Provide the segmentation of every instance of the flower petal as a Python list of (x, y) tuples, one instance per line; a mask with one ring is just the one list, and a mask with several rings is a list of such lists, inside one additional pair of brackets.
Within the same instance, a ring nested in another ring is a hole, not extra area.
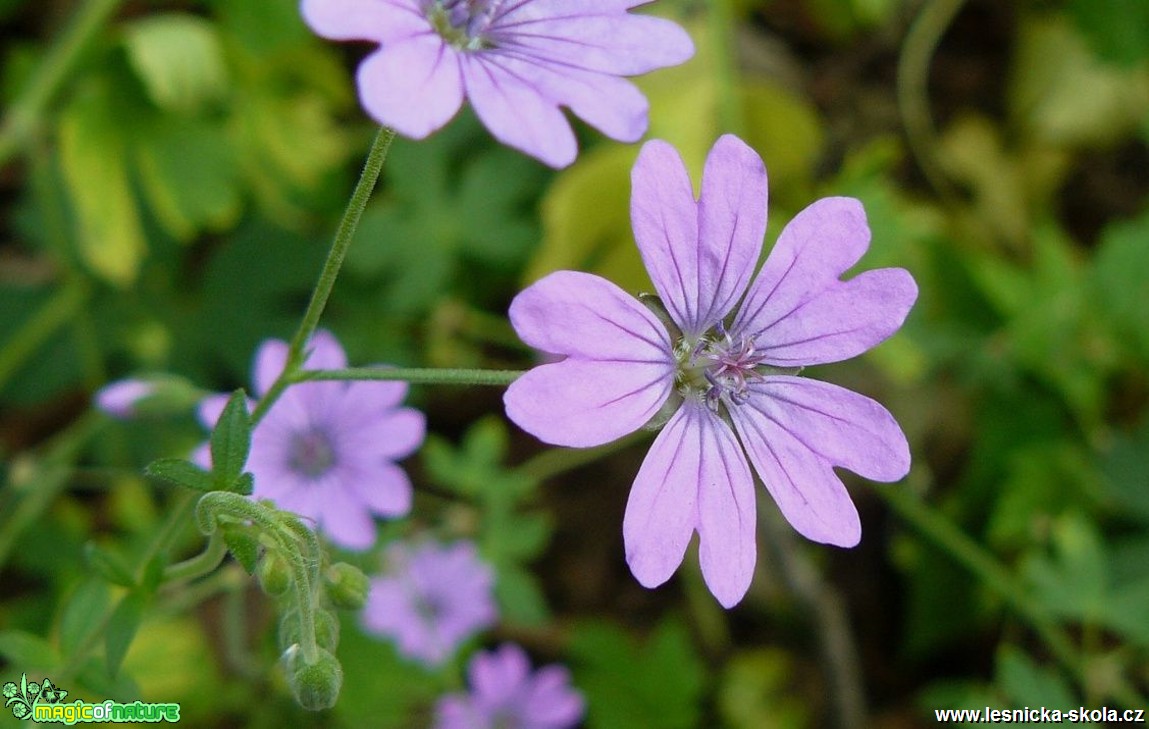
[(861, 527), (857, 512), (844, 486), (827, 460), (810, 449), (786, 427), (747, 403), (730, 411), (736, 429), (755, 469), (784, 516), (797, 531), (812, 541), (846, 547), (855, 546), (860, 539)]
[(334, 40), (368, 40), (383, 43), (391, 43), (418, 33), (430, 33), (432, 29), (420, 7), (417, 0), (303, 0), (301, 10), (304, 21), (317, 35)]
[(375, 543), (376, 537), (375, 525), (364, 505), (338, 484), (327, 484), (321, 487), (317, 483), (316, 490), (322, 488), (323, 498), (317, 503), (322, 511), (318, 519), (321, 529), (336, 545), (355, 551), (368, 549)]
[(509, 309), (511, 323), (524, 342), (544, 352), (588, 359), (673, 365), (669, 335), (659, 319), (643, 305), (610, 281), (592, 274), (570, 271), (557, 271), (534, 283), (515, 297)]
[(726, 316), (742, 296), (758, 261), (766, 229), (767, 189), (766, 169), (759, 155), (738, 137), (726, 134), (716, 142), (707, 157), (698, 207), (699, 222), (698, 271), (698, 325), (708, 329)]
[(479, 118), (497, 140), (556, 168), (567, 167), (577, 157), (577, 142), (569, 123), (555, 104), (527, 81), (494, 63), (482, 53), (464, 54), (461, 59), (467, 94)]
[(743, 598), (752, 580), (756, 559), (756, 509), (754, 480), (742, 449), (730, 428), (702, 405), (694, 405), (701, 410), (698, 419), (701, 428), (699, 446), (702, 454), (698, 499), (699, 558), (703, 576), (709, 589), (724, 607), (731, 608)]
[(676, 149), (665, 141), (651, 140), (644, 145), (632, 170), (631, 219), (637, 245), (656, 290), (674, 321), (689, 335), (696, 336), (706, 329), (698, 329), (697, 304), (699, 291), (697, 277), (698, 213), (691, 183), (684, 164)]
[(899, 425), (887, 409), (872, 399), (836, 385), (807, 378), (787, 376), (770, 376), (750, 385), (752, 396), (746, 407), (750, 407), (777, 423), (782, 425), (808, 448), (835, 466), (843, 467), (874, 481), (892, 482), (903, 478), (909, 471), (911, 459), (908, 443)]
[(556, 104), (568, 106), (572, 112), (613, 139), (626, 142), (636, 142), (647, 130), (649, 105), (645, 96), (629, 81), (610, 75), (588, 71), (565, 64), (552, 62), (511, 54), (490, 55), (488, 63), (520, 78)]
[(262, 342), (256, 350), (253, 366), (254, 394), (258, 397), (262, 397), (284, 370), (288, 358), (289, 346), (286, 341), (270, 339)]
[(640, 468), (630, 492), (624, 516), (623, 529), (626, 558), (632, 572), (641, 585), (652, 588), (665, 583), (681, 564), (687, 546), (697, 524), (699, 487), (704, 481), (704, 465), (713, 463), (699, 447), (703, 427), (697, 405), (688, 406), (684, 403), (655, 439)]
[(498, 18), (491, 28), (492, 36), (501, 48), (591, 71), (627, 76), (647, 73), (653, 70), (683, 63), (694, 55), (694, 45), (688, 34), (673, 21), (646, 15), (633, 15), (623, 12), (609, 12), (609, 8), (571, 8), (570, 0), (538, 0), (519, 4), (515, 9)]
[(670, 396), (673, 385), (673, 367), (665, 363), (610, 362), (575, 359), (568, 359), (561, 362), (538, 366), (524, 374), (508, 387), (503, 399), (508, 417), (520, 427), (546, 443), (572, 447), (589, 447), (609, 442), (639, 429), (655, 415)]
[(341, 369), (347, 367), (347, 359), (342, 346), (330, 331), (320, 329), (313, 334), (308, 343), (307, 352), (303, 366), (308, 369)]
[(387, 46), (367, 57), (359, 67), (357, 79), (361, 101), (368, 112), (379, 122), (408, 137), (422, 139), (448, 122), (460, 108), (464, 97), (458, 54), (435, 35), (419, 35)]
[(765, 362), (781, 366), (810, 365), (845, 360), (871, 348), (892, 335), (900, 327), (917, 297), (917, 287), (909, 273), (902, 269), (880, 269), (864, 273), (846, 282), (837, 278), (859, 260), (868, 247), (870, 234), (861, 204), (852, 198), (825, 198), (807, 207), (783, 230), (776, 245), (751, 288), (731, 330), (756, 336), (758, 349), (766, 354)]
[(354, 492), (354, 496), (373, 513), (383, 517), (393, 518), (406, 515), (411, 511), (413, 492), (411, 481), (403, 469), (391, 463), (382, 463), (367, 469), (358, 469), (354, 477), (344, 479), (348, 487)]

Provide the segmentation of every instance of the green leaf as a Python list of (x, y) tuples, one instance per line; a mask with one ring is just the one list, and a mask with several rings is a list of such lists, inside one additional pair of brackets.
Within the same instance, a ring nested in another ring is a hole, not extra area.
[(1131, 67), (1149, 56), (1149, 4), (1142, 0), (1070, 0), (1067, 10), (1079, 29), (1089, 42), (1094, 52), (1103, 59), (1122, 66)]
[(226, 523), (221, 526), (225, 543), (232, 554), (249, 575), (254, 573), (258, 563), (261, 547), (258, 539), (252, 532), (252, 528), (239, 524), (230, 524)]
[(149, 597), (144, 591), (134, 590), (124, 596), (114, 611), (108, 624), (105, 637), (105, 653), (107, 669), (110, 676), (115, 677), (118, 673), (123, 660), (141, 623)]
[(1054, 548), (1052, 557), (1037, 555), (1025, 563), (1023, 572), (1034, 588), (1037, 599), (1052, 613), (1094, 624), (1105, 615), (1108, 596), (1108, 560), (1100, 537), (1091, 521), (1076, 513), (1062, 518), (1055, 524), (1053, 535)]
[(223, 49), (213, 24), (204, 18), (181, 13), (167, 13), (146, 16), (126, 24), (124, 41), (129, 61), (155, 104), (165, 110), (184, 113), (196, 111), (209, 102), (222, 98), (227, 88), (227, 75)]
[(691, 642), (689, 631), (677, 620), (667, 620), (658, 626), (640, 648), (624, 630), (610, 623), (590, 622), (578, 625), (569, 644), (576, 684), (587, 693), (590, 725), (604, 729), (631, 729), (638, 726), (647, 729), (691, 729), (701, 725), (701, 706), (705, 677), (705, 669)]
[(497, 581), (495, 587), (495, 596), (499, 605), (501, 619), (510, 624), (516, 624), (524, 626), (540, 626), (548, 620), (550, 615), (545, 596), (537, 579), (525, 569), (510, 565), (502, 565), (497, 571)]
[(133, 587), (136, 583), (135, 579), (126, 562), (117, 554), (107, 549), (102, 548), (94, 542), (88, 542), (84, 549), (86, 561), (98, 573), (111, 583), (123, 587)]
[(103, 279), (120, 286), (127, 286), (135, 280), (147, 248), (129, 178), (123, 120), (117, 119), (108, 97), (113, 91), (97, 87), (80, 96), (64, 110), (59, 123), (60, 161), (69, 196), (75, 211), (79, 252), (86, 264)]
[(59, 646), (64, 655), (71, 655), (87, 637), (98, 629), (101, 618), (111, 599), (111, 594), (107, 583), (101, 577), (95, 576), (83, 582), (79, 586), (67, 599), (63, 606), (59, 630)]
[(215, 485), (211, 475), (192, 463), (183, 459), (165, 458), (156, 460), (145, 467), (145, 474), (151, 477), (163, 480), (174, 485), (183, 487), (202, 492), (214, 491)]
[(212, 433), (210, 446), (213, 466), (213, 476), (216, 488), (220, 490), (230, 490), (241, 476), (250, 449), (252, 424), (248, 410), (246, 394), (242, 388), (235, 391), (229, 399)]
[(242, 495), (249, 496), (254, 492), (254, 478), (253, 474), (249, 472), (245, 472), (239, 476), (228, 490)]
[(1134, 352), (1144, 360), (1149, 362), (1149, 286), (1144, 285), (1149, 279), (1149, 210), (1135, 219), (1111, 225), (1105, 229), (1095, 261), (1093, 275), (1093, 290), (1104, 316), (1112, 325), (1122, 341), (1130, 344)]
[(0, 653), (10, 665), (20, 667), (21, 671), (37, 668), (49, 669), (62, 663), (59, 653), (50, 642), (39, 636), (20, 630), (6, 630), (0, 632)]
[(1078, 702), (1065, 679), (1052, 668), (1040, 667), (1026, 654), (1018, 649), (1005, 644), (999, 651), (997, 659), (997, 681), (1010, 700), (1013, 707), (1065, 707), (1076, 706)]

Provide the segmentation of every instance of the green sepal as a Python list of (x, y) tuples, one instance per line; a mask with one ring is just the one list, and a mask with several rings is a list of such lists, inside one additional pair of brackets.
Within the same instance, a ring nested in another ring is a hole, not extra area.
[(175, 485), (206, 493), (215, 489), (212, 476), (187, 460), (171, 458), (164, 458), (153, 461), (145, 467), (145, 474), (150, 477), (159, 479)]
[(231, 491), (243, 472), (250, 447), (252, 426), (245, 393), (242, 388), (233, 392), (212, 433), (210, 446), (216, 490)]

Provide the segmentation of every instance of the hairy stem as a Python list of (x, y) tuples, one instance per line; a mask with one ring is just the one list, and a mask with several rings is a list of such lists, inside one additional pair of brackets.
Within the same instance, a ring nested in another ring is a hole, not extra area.
[(480, 386), (507, 386), (523, 374), (523, 371), (513, 370), (451, 369), (418, 368), (349, 368), (336, 370), (301, 370), (288, 379), (293, 383), (312, 381), (339, 380), (403, 381), (418, 384), (430, 384)]

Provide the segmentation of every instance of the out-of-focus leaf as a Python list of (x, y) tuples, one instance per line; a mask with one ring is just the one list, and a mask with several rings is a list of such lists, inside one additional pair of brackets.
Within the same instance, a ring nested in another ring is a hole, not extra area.
[[(432, 722), (429, 709), (442, 690), (439, 677), (420, 666), (399, 657), (391, 644), (376, 637), (361, 633), (356, 625), (350, 623), (343, 630), (352, 632), (340, 642), (338, 656), (344, 668), (345, 680), (338, 702), (332, 711), (347, 726), (368, 726), (386, 728), (410, 726), (429, 726)], [(421, 706), (426, 707), (421, 711), (416, 708)]]
[(1097, 485), (1091, 461), (1076, 442), (1069, 441), (1021, 445), (1009, 454), (1008, 472), (999, 489), (1000, 493), (988, 525), (988, 537), (996, 545), (1006, 549), (1023, 547), (1065, 511), (1089, 507)]
[(1024, 565), (1024, 573), (1042, 606), (1055, 614), (1095, 624), (1105, 614), (1108, 595), (1108, 563), (1102, 542), (1092, 522), (1079, 515), (1062, 517), (1054, 526), (1054, 553), (1052, 557), (1036, 555)]
[(84, 639), (96, 629), (101, 618), (111, 599), (111, 594), (107, 583), (100, 576), (94, 576), (79, 585), (66, 600), (62, 612), (59, 631), (59, 647), (65, 655), (70, 655), (81, 643)]
[(802, 701), (795, 696), (791, 685), (792, 663), (786, 653), (777, 649), (758, 649), (737, 654), (726, 664), (717, 701), (722, 715), (732, 729), (798, 729), (809, 725), (809, 713)]
[(166, 13), (146, 16), (128, 23), (124, 29), (124, 41), (131, 64), (155, 104), (165, 110), (184, 113), (199, 110), (206, 104), (223, 97), (228, 82), (223, 50), (214, 25), (206, 19), (182, 13)]
[(146, 252), (146, 245), (137, 207), (129, 180), (124, 120), (116, 119), (107, 97), (113, 90), (97, 86), (74, 100), (63, 112), (59, 123), (60, 159), (70, 198), (75, 209), (79, 252), (85, 263), (103, 279), (120, 286), (127, 286), (135, 280), (141, 262)]
[(186, 241), (202, 230), (214, 231), (223, 230), (236, 222), (241, 211), (241, 194), (235, 156), (228, 139), (220, 130), (203, 123), (181, 121), (165, 117), (150, 134), (142, 135), (136, 146), (144, 189), (158, 218), (173, 237)]
[(101, 547), (93, 542), (89, 542), (85, 547), (85, 557), (89, 565), (103, 577), (111, 583), (123, 587), (131, 587), (135, 585), (135, 578), (127, 564), (122, 557), (113, 550)]
[[(1149, 110), (1149, 74), (1145, 68), (1125, 71), (1098, 61), (1072, 26), (1061, 16), (1046, 14), (1030, 19), (1021, 26), (1009, 96), (1013, 113), (1041, 139), (1058, 144), (1070, 145), (1112, 142), (1136, 128)], [(1097, 7), (1107, 0), (1084, 0)], [(1144, 5), (1139, 0), (1127, 1)]]
[(527, 626), (538, 626), (544, 624), (551, 615), (538, 580), (526, 570), (512, 565), (505, 565), (498, 568), (495, 589), (495, 596), (499, 606), (500, 619), (512, 624)]
[(587, 695), (589, 724), (602, 729), (629, 729), (640, 726), (650, 729), (690, 729), (699, 726), (702, 694), (706, 673), (685, 627), (675, 620), (667, 620), (658, 626), (641, 647), (637, 646), (630, 635), (612, 624), (603, 622), (589, 622), (576, 626), (570, 644), (575, 682)]
[(1036, 707), (1065, 708), (1075, 706), (1079, 703), (1063, 677), (1052, 668), (1038, 666), (1028, 655), (1010, 645), (1004, 645), (998, 652), (996, 677), (999, 685), (1010, 700), (1010, 707)]
[(1132, 66), (1149, 57), (1149, 4), (1141, 0), (1070, 0), (1066, 8), (1078, 28), (1089, 42), (1092, 49), (1100, 58), (1127, 67)]
[(1100, 469), (1105, 481), (1108, 495), (1116, 502), (1117, 510), (1122, 514), (1134, 517), (1149, 523), (1149, 418), (1133, 433), (1116, 437), (1111, 447), (1101, 456)]
[(58, 652), (52, 644), (39, 636), (19, 630), (5, 630), (0, 633), (0, 656), (4, 657), (10, 665), (24, 671), (40, 668), (50, 668), (60, 665), (61, 660)]
[(1095, 296), (1104, 316), (1114, 327), (1123, 341), (1127, 341), (1144, 360), (1149, 361), (1149, 288), (1146, 284), (1149, 280), (1149, 210), (1135, 219), (1112, 225), (1105, 229), (1095, 261), (1092, 282)]
[(299, 10), (299, 3), (294, 0), (210, 0), (221, 19), (221, 26), (240, 43), (245, 50), (257, 56), (266, 58), (308, 38), (309, 31), (302, 21)]
[(148, 600), (148, 596), (143, 591), (135, 590), (124, 596), (113, 612), (106, 628), (105, 639), (105, 657), (109, 675), (116, 676), (141, 623)]

